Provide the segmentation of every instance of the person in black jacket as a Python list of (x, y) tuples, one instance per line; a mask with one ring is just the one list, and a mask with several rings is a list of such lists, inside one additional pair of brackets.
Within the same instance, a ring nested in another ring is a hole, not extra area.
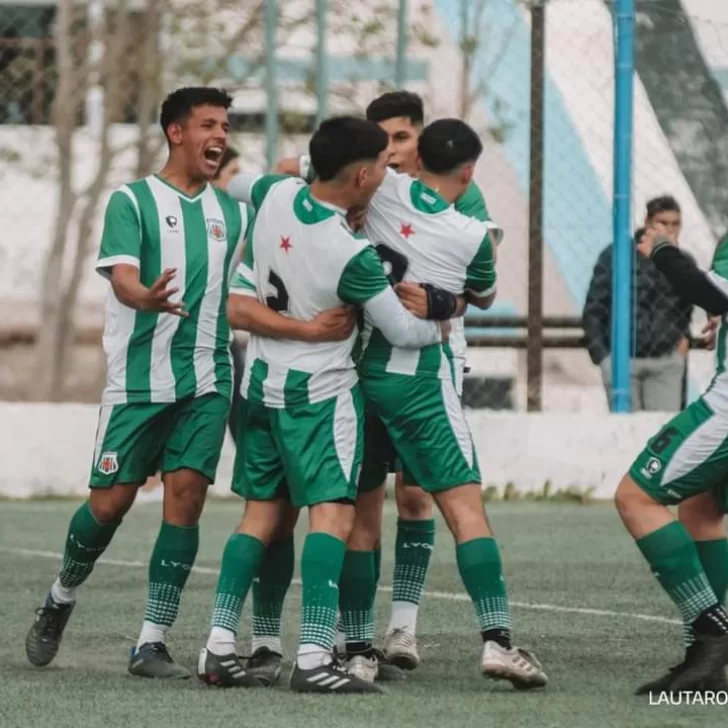
[[(632, 410), (677, 411), (682, 407), (687, 358), (689, 330), (693, 305), (679, 295), (649, 258), (635, 255), (632, 297), (633, 342), (632, 347)], [(611, 333), (613, 245), (609, 245), (600, 255), (595, 267), (584, 306), (583, 321), (589, 355), (593, 363), (600, 366), (608, 399), (611, 404)], [(681, 226), (681, 210), (675, 199), (665, 195), (648, 202), (645, 223), (646, 228), (658, 223), (669, 240), (676, 246)], [(643, 227), (635, 235), (635, 246), (645, 232)]]

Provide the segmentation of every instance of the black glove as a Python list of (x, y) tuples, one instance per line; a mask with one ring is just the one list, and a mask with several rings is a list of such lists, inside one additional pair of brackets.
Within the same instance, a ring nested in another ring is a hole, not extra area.
[(457, 296), (447, 291), (432, 284), (426, 283), (419, 284), (427, 292), (428, 311), (427, 318), (431, 320), (437, 320), (439, 321), (451, 319), (457, 308)]

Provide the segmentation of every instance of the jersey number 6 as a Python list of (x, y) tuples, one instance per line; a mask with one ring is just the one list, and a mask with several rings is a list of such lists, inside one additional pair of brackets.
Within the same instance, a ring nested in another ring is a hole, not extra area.
[(273, 310), (280, 313), (287, 312), (289, 305), (289, 296), (285, 286), (281, 278), (271, 269), (269, 273), (269, 284), (275, 289), (276, 295), (266, 296), (266, 305)]
[(406, 256), (383, 243), (379, 243), (374, 247), (383, 263), (385, 273), (391, 284), (393, 285), (402, 281), (407, 271), (409, 262)]

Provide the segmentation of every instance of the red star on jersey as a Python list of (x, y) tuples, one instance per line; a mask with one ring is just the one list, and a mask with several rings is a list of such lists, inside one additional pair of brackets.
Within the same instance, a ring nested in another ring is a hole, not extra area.
[(402, 223), (400, 233), (405, 239), (409, 239), (408, 238), (415, 233), (414, 232), (411, 224), (406, 224)]
[(280, 247), (282, 249), (287, 253), (292, 247), (291, 243), (290, 242), (290, 236), (288, 237), (281, 236), (281, 240)]

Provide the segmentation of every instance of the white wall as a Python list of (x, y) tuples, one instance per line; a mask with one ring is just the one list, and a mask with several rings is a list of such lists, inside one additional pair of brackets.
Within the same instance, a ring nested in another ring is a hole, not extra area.
[[(511, 481), (521, 491), (540, 490), (549, 479), (555, 489), (568, 487), (595, 488), (595, 497), (610, 498), (623, 473), (649, 437), (666, 421), (667, 415), (657, 413), (622, 416), (615, 415), (545, 414), (534, 415), (469, 411), (468, 416), (478, 454), (484, 485), (497, 485), (500, 489)], [(55, 405), (0, 402), (0, 497), (27, 498), (48, 495), (85, 495), (96, 428), (97, 406), (70, 404)], [(235, 448), (227, 441), (218, 473), (218, 482), (213, 489), (214, 495), (228, 495)]]

